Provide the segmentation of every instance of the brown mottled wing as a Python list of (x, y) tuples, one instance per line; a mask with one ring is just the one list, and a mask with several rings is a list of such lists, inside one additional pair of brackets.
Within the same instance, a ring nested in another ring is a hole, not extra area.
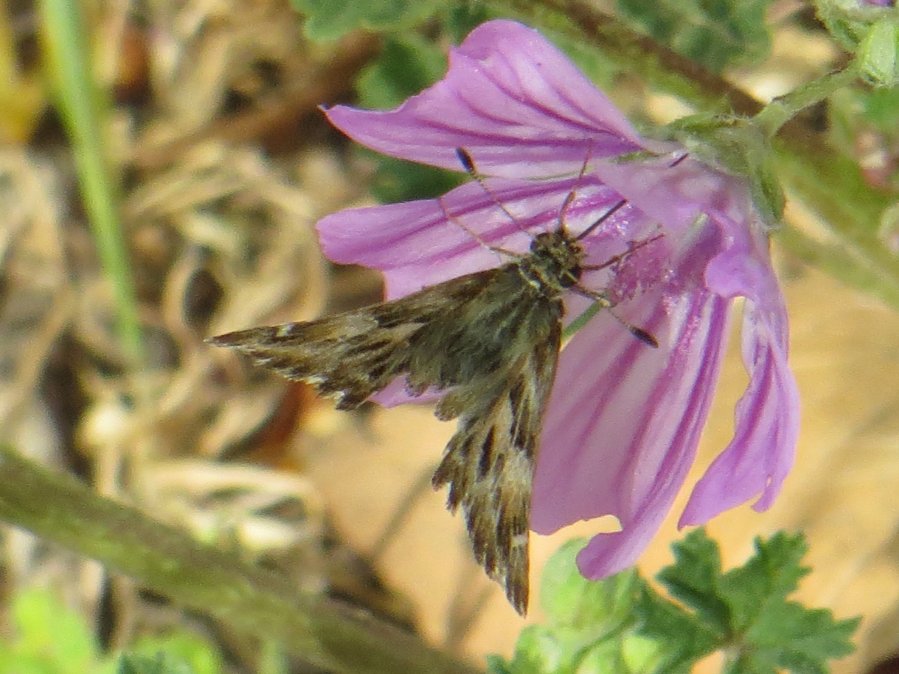
[(437, 487), (449, 484), (448, 506), (453, 510), (462, 507), (476, 558), (491, 577), (503, 585), (511, 604), (523, 615), (528, 601), (528, 526), (532, 478), (544, 407), (553, 382), (561, 337), (562, 301), (526, 280), (516, 262), (504, 266), (457, 278), (397, 300), (313, 321), (249, 329), (212, 338), (211, 344), (236, 348), (261, 365), (292, 379), (311, 383), (319, 393), (335, 397), (339, 409), (352, 409), (404, 374), (409, 392), (418, 395), (431, 386), (445, 391), (435, 413), (442, 419), (460, 418), (432, 482)]
[(335, 398), (337, 409), (353, 409), (410, 369), (410, 341), (421, 329), (452, 313), (455, 306), (473, 301), (488, 286), (498, 270), (489, 270), (450, 280), (397, 300), (354, 310), (312, 321), (253, 328), (211, 337), (208, 342), (214, 345), (234, 348), (250, 357), (256, 364), (274, 370), (288, 379), (309, 383), (322, 395)]
[(561, 328), (557, 315), (544, 315), (546, 331), (528, 352), (518, 353), (505, 369), (489, 379), (484, 378), (450, 392), (440, 401), (436, 413), (441, 419), (459, 415), (457, 431), (448, 444), (441, 463), (433, 477), (433, 486), (449, 485), (448, 505), (451, 510), (462, 508), (476, 559), (491, 577), (503, 586), (510, 602), (521, 615), (526, 614), (529, 591), (529, 515), (533, 476), (544, 411), (554, 379), (561, 339)]

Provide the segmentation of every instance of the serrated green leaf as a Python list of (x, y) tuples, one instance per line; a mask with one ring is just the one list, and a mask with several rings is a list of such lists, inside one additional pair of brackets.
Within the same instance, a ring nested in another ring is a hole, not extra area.
[(755, 555), (742, 566), (723, 573), (717, 544), (699, 528), (674, 545), (675, 562), (657, 576), (671, 594), (671, 599), (661, 595), (632, 571), (601, 582), (587, 581), (579, 575), (574, 561), (585, 540), (567, 542), (549, 561), (544, 570), (540, 601), (549, 616), (547, 626), (528, 626), (521, 634), (511, 661), (490, 660), (492, 674), (688, 674), (696, 662), (719, 651), (723, 655), (726, 674), (775, 674), (783, 670), (814, 674), (827, 672), (827, 660), (851, 653), (850, 638), (859, 620), (835, 621), (829, 610), (809, 609), (787, 599), (807, 571), (800, 563), (807, 548), (803, 536), (779, 533), (766, 540), (757, 539)]
[(692, 663), (714, 652), (721, 642), (720, 634), (704, 625), (692, 614), (670, 601), (659, 595), (647, 585), (640, 596), (635, 610), (638, 618), (638, 633), (661, 644), (659, 658), (651, 671), (659, 674), (670, 673), (689, 672)]
[(730, 610), (730, 630), (737, 632), (748, 630), (764, 613), (769, 605), (782, 605), (787, 595), (795, 590), (800, 579), (808, 573), (809, 569), (799, 564), (807, 549), (804, 539), (801, 535), (790, 536), (782, 531), (767, 540), (757, 539), (755, 543), (756, 553), (746, 564), (723, 575), (719, 584), (719, 590)]
[(765, 13), (771, 0), (742, 0), (736, 3), (731, 0), (660, 0), (650, 3), (639, 0), (619, 0), (618, 5), (623, 15), (652, 36), (681, 54), (701, 63), (717, 73), (730, 66), (757, 63), (766, 57), (770, 48), (770, 37), (765, 22)]
[(441, 3), (437, 0), (366, 0), (362, 3), (358, 0), (291, 0), (291, 5), (306, 18), (304, 29), (307, 36), (311, 39), (324, 41), (337, 39), (349, 31), (360, 28), (374, 30), (396, 31), (413, 25), (433, 15)]
[(787, 602), (763, 612), (746, 634), (746, 641), (752, 645), (752, 650), (744, 657), (756, 666), (768, 667), (773, 671), (784, 668), (800, 672), (827, 672), (826, 659), (846, 656), (854, 650), (850, 638), (860, 622), (859, 618), (835, 621), (831, 612), (823, 609), (811, 610), (792, 602)]
[(721, 574), (721, 563), (717, 544), (706, 536), (704, 530), (697, 529), (672, 546), (675, 558), (675, 563), (661, 571), (656, 578), (665, 586), (672, 596), (694, 611), (697, 617), (707, 629), (723, 637), (729, 633), (731, 621), (730, 608), (719, 593), (718, 585)]
[(647, 591), (640, 597), (640, 633), (666, 642), (664, 660), (656, 671), (665, 672), (689, 668), (690, 664), (716, 650), (725, 651), (727, 663), (725, 670), (728, 674), (766, 674), (784, 670), (813, 673), (826, 672), (828, 659), (845, 655), (852, 651), (850, 638), (859, 620), (835, 621), (830, 611), (806, 608), (786, 599), (808, 571), (800, 562), (807, 549), (803, 536), (779, 533), (767, 540), (756, 539), (756, 554), (742, 566), (722, 574), (717, 545), (698, 529), (675, 546), (675, 564), (663, 570), (658, 577), (683, 607)]

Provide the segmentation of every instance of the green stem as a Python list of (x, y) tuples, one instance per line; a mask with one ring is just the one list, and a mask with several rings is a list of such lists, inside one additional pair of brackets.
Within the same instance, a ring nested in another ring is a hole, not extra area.
[(594, 302), (586, 309), (566, 327), (563, 332), (563, 340), (567, 340), (574, 336), (581, 329), (595, 316), (603, 309), (608, 307), (598, 302)]
[(118, 212), (119, 200), (118, 184), (111, 169), (104, 134), (107, 129), (108, 107), (93, 78), (89, 48), (85, 41), (86, 32), (80, 10), (82, 3), (74, 0), (42, 0), (39, 4), (45, 67), (53, 82), (58, 107), (70, 137), (84, 204), (107, 278), (111, 284), (117, 312), (119, 336), (130, 365), (137, 366), (142, 360), (142, 347), (133, 280)]
[(858, 72), (856, 67), (851, 65), (843, 70), (832, 72), (799, 86), (788, 93), (774, 99), (761, 110), (754, 118), (755, 122), (768, 138), (773, 138), (783, 125), (795, 117), (800, 112), (818, 103), (837, 91), (853, 84), (858, 78)]
[(200, 544), (181, 531), (158, 522), (133, 509), (100, 496), (66, 474), (53, 473), (35, 465), (7, 449), (0, 447), (0, 518), (99, 561), (110, 568), (135, 578), (139, 583), (182, 604), (204, 612), (249, 635), (280, 642), (287, 651), (328, 671), (365, 674), (395, 674), (399, 672), (421, 672), (449, 674), (478, 674), (478, 670), (425, 645), (420, 639), (372, 617), (366, 612), (316, 595), (299, 593), (287, 579), (271, 571), (246, 563), (234, 555)]

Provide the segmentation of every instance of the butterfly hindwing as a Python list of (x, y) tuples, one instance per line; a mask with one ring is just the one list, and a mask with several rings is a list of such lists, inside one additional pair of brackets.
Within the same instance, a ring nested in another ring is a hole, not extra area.
[[(519, 354), (495, 380), (489, 381), (479, 379), (450, 393), (438, 404), (437, 415), (444, 419), (460, 409), (458, 428), (447, 446), (442, 460), (433, 478), (435, 488), (449, 484), (448, 506), (453, 510), (462, 507), (475, 556), (490, 577), (502, 585), (511, 604), (522, 614), (526, 613), (529, 584), (529, 516), (532, 480), (542, 424), (543, 413), (555, 374), (561, 335), (559, 321), (544, 323), (549, 330), (546, 338), (530, 345), (530, 349)], [(464, 400), (470, 390), (471, 401), (467, 404)]]

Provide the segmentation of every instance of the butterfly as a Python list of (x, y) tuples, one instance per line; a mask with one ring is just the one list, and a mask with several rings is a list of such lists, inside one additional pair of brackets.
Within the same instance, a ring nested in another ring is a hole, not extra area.
[[(309, 383), (319, 394), (335, 398), (337, 409), (352, 410), (402, 376), (408, 393), (414, 397), (435, 389), (439, 396), (434, 415), (441, 420), (457, 419), (457, 425), (431, 481), (435, 489), (448, 485), (447, 505), (451, 512), (462, 509), (475, 558), (488, 575), (502, 586), (511, 605), (523, 616), (527, 609), (529, 586), (529, 515), (532, 481), (545, 409), (552, 387), (563, 337), (564, 295), (569, 289), (589, 297), (602, 309), (614, 304), (606, 295), (579, 286), (583, 271), (611, 266), (654, 238), (646, 239), (600, 265), (585, 265), (586, 253), (581, 240), (627, 202), (620, 201), (576, 237), (565, 227), (565, 215), (576, 194), (572, 190), (561, 207), (557, 229), (535, 235), (526, 254), (492, 248), (513, 258), (500, 266), (468, 274), (430, 286), (402, 298), (306, 322), (252, 328), (211, 337), (209, 344), (237, 349), (258, 364), (291, 380)], [(466, 149), (455, 150), (465, 169), (489, 191)], [(658, 346), (650, 333), (619, 320), (633, 335), (650, 346)]]

